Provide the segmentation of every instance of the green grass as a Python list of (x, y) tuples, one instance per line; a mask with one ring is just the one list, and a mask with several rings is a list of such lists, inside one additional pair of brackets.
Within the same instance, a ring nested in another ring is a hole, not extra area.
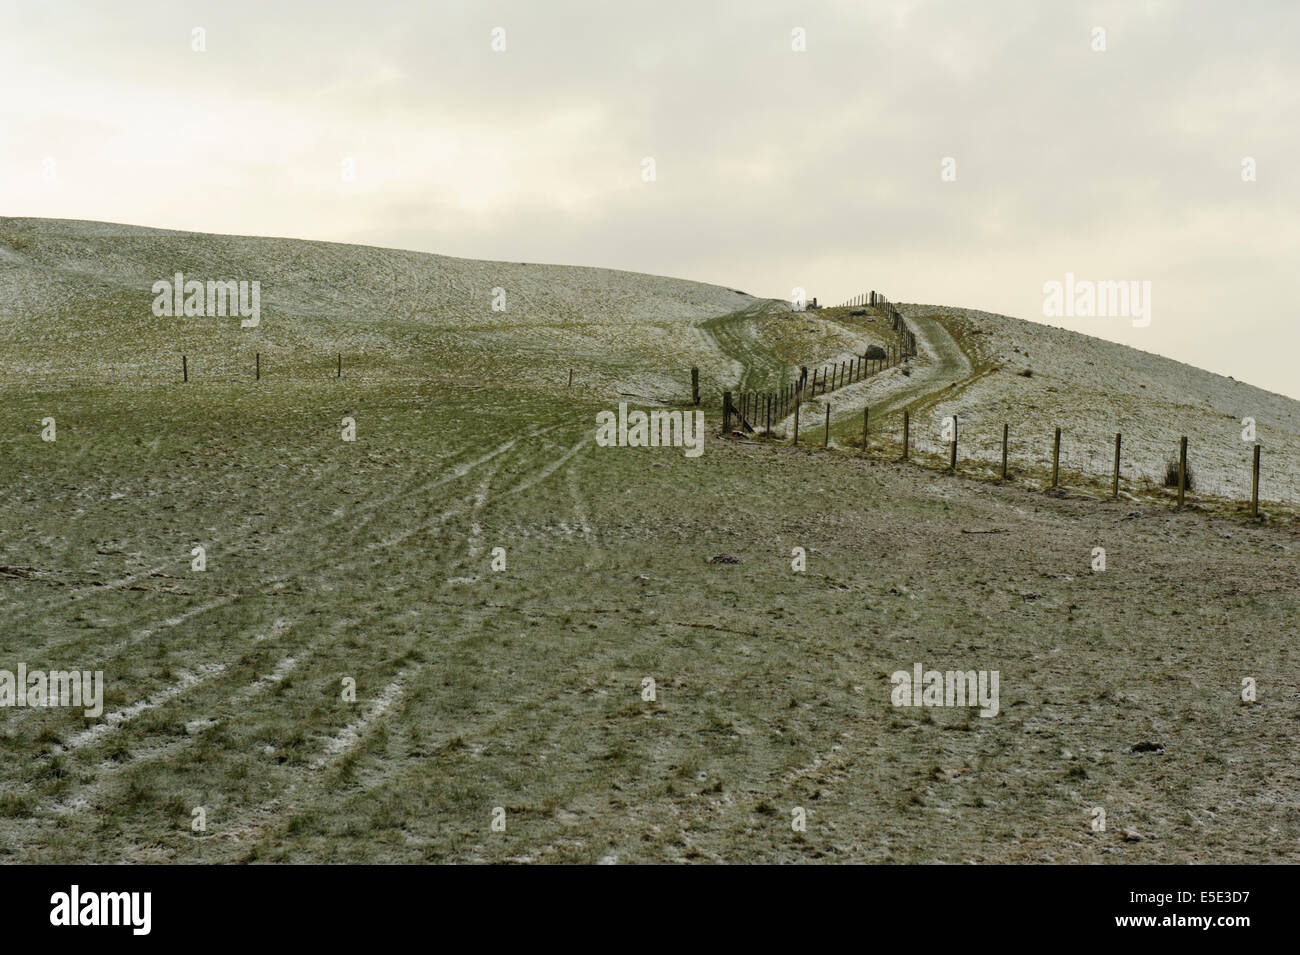
[[(0, 859), (13, 862), (996, 861), (1298, 861), (1294, 835), (1293, 625), (1297, 607), (1291, 527), (1145, 505), (1042, 495), (1028, 473), (1006, 486), (870, 456), (720, 440), (716, 398), (735, 362), (763, 389), (824, 358), (851, 319), (835, 310), (789, 323), (776, 308), (748, 305), (701, 325), (575, 321), (567, 329), (505, 317), (496, 328), (368, 318), (366, 352), (332, 380), (334, 332), (360, 333), (340, 315), (302, 316), (274, 335), (315, 343), (296, 367), (269, 360), (264, 381), (215, 380), (208, 367), (246, 368), (251, 343), (204, 339), (192, 381), (4, 383), (1, 405), (0, 667), (103, 669), (107, 722), (64, 709), (5, 711), (0, 752)], [(680, 402), (694, 362), (706, 371), (707, 452), (594, 446), (594, 416), (638, 386)], [(1001, 671), (1000, 716), (891, 707), (889, 675), (914, 664)], [(131, 352), (89, 318), (87, 336), (40, 353), (38, 331), (7, 347), (5, 368), (87, 357), (96, 342)], [(140, 333), (145, 359), (168, 369), (174, 343)], [(1258, 678), (1259, 704), (1240, 706), (1241, 677)], [(1111, 832), (1091, 833), (1089, 809), (1105, 806)], [(1109, 551), (1104, 575), (1088, 568), (1095, 545)], [(194, 545), (207, 548), (207, 572), (189, 569)], [(41, 441), (40, 420), (56, 417), (58, 441)], [(791, 571), (791, 548), (807, 550), (807, 572)], [(1130, 752), (1140, 739), (1163, 743), (1161, 755)], [(357, 441), (340, 440), (342, 417), (356, 419)], [(807, 811), (807, 832), (791, 831), (793, 808)], [(494, 547), (506, 548), (506, 570), (491, 570)], [(1118, 837), (1127, 824), (1144, 832), (1140, 843)], [(506, 831), (491, 829), (495, 808), (505, 809)]]

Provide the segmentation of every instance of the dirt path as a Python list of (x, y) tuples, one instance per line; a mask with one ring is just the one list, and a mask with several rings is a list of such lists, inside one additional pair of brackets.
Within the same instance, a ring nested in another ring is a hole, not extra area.
[(736, 312), (703, 322), (699, 327), (712, 339), (718, 350), (724, 357), (739, 366), (740, 377), (734, 388), (737, 392), (774, 390), (789, 380), (793, 366), (771, 354), (762, 344), (758, 324), (772, 309), (783, 307), (779, 302), (763, 301)]
[[(913, 365), (911, 376), (903, 376), (900, 369), (890, 381), (890, 391), (879, 397), (873, 397), (872, 406), (873, 415), (883, 415), (900, 411), (905, 406), (959, 384), (973, 373), (972, 362), (940, 321), (932, 317), (913, 316), (907, 318), (908, 325), (916, 335), (918, 348), (930, 361)], [(833, 407), (832, 414), (833, 421), (838, 417)]]
[[(971, 359), (937, 318), (922, 316), (907, 316), (908, 324), (916, 336), (918, 351), (923, 359), (876, 374), (862, 381), (804, 403), (800, 417), (801, 432), (808, 433), (823, 426), (825, 405), (828, 400), (831, 406), (832, 439), (860, 433), (862, 408), (869, 403), (873, 423), (928, 400), (936, 401), (979, 376)], [(780, 423), (779, 429), (789, 431), (793, 425), (792, 415)], [(910, 375), (903, 375), (903, 367), (910, 369)]]

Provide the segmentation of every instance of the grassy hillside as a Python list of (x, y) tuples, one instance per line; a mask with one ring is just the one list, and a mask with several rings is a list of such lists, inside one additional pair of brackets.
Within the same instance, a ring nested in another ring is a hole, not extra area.
[(1157, 355), (1053, 327), (973, 310), (919, 305), (904, 309), (910, 316), (932, 315), (946, 324), (980, 373), (951, 394), (928, 405), (923, 437), (938, 431), (937, 421), (957, 413), (970, 440), (962, 442), (962, 455), (991, 464), (1000, 460), (1001, 423), (1010, 424), (1016, 464), (1042, 473), (1050, 466), (1051, 438), (1055, 426), (1063, 428), (1063, 464), (1070, 472), (1108, 475), (1115, 432), (1123, 433), (1123, 462), (1129, 480), (1162, 482), (1166, 462), (1177, 454), (1179, 437), (1188, 436), (1190, 460), (1201, 492), (1241, 500), (1250, 494), (1250, 463), (1254, 441), (1243, 440), (1243, 419), (1254, 419), (1257, 441), (1264, 446), (1262, 496), (1267, 500), (1300, 502), (1300, 402)]
[[(816, 365), (886, 338), (880, 315), (801, 314), (718, 287), (594, 270), (514, 266), (527, 308), (462, 320), (458, 287), (490, 292), (498, 265), (316, 243), (195, 236), (92, 224), (3, 220), (3, 315), (0, 483), (0, 667), (102, 669), (106, 684), (103, 716), (62, 708), (0, 710), (0, 860), (25, 862), (936, 861), (1230, 862), (1300, 861), (1293, 667), (1300, 525), (1040, 493), (1025, 479), (1004, 488), (872, 456), (721, 438), (711, 389), (706, 452), (595, 446), (594, 415), (635, 390), (680, 402), (691, 363), (710, 369), (709, 388), (769, 387), (802, 363)], [(273, 313), (264, 295), (260, 350), (285, 349), (259, 383), (244, 368), (238, 328), (186, 325), (198, 371), (186, 386), (169, 364), (177, 343), (146, 332), (149, 283), (189, 256), (219, 277), (268, 274), (298, 310)], [(893, 707), (889, 674), (915, 665), (1000, 671), (1000, 713)], [(951, 345), (830, 397), (845, 404), (860, 390), (895, 408), (931, 401), (968, 372), (960, 322)], [(101, 376), (102, 356), (137, 359), (148, 385)], [(367, 357), (333, 380), (331, 355), (346, 340)], [(390, 261), (408, 261), (422, 294), (397, 293)], [(42, 418), (57, 419), (57, 441), (41, 440)], [(1242, 678), (1258, 681), (1258, 699), (1242, 702)], [(192, 570), (194, 546), (206, 548), (207, 570)], [(356, 441), (342, 441), (342, 418), (355, 419)], [(1106, 809), (1108, 829), (1093, 831), (1094, 808)], [(793, 548), (807, 551), (807, 569), (792, 569)]]

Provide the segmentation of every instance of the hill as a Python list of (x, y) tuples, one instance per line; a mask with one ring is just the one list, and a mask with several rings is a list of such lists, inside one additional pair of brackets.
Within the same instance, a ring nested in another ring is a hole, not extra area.
[[(1286, 401), (1131, 350), (968, 310), (905, 306), (921, 354), (810, 402), (802, 445), (719, 433), (720, 391), (777, 388), (796, 374), (894, 341), (880, 309), (803, 312), (716, 286), (601, 270), (498, 264), (323, 243), (197, 235), (101, 224), (4, 219), (0, 224), (0, 685), (0, 862), (1217, 862), (1300, 861), (1293, 667), (1300, 523), (1278, 504), (1257, 522), (1197, 494), (1183, 511), (1133, 483), (1114, 501), (1079, 476), (1050, 494), (1032, 454), (1062, 414), (1072, 455), (1092, 418), (1151, 430), (1153, 455), (1186, 427), (1200, 467), (1218, 433), (1256, 405), (1270, 455), (1296, 420)], [(595, 416), (619, 405), (684, 404), (692, 364), (705, 371), (706, 451), (596, 445)], [(266, 281), (261, 320), (154, 317), (150, 285), (178, 270), (205, 278)], [(1000, 675), (997, 712), (896, 705), (894, 676), (917, 668)], [(102, 707), (15, 705), (4, 690), (18, 670), (101, 673)], [(949, 407), (960, 416), (963, 456), (957, 475), (897, 459), (900, 411), (914, 411), (921, 463), (938, 450), (932, 427)], [(1024, 469), (999, 487), (974, 453), (1001, 419), (1011, 421)], [(880, 429), (867, 453), (852, 445), (866, 400)], [(830, 450), (821, 450), (824, 400), (834, 411)], [(507, 310), (491, 312), (492, 288), (506, 289)], [(176, 360), (183, 347), (193, 365), (184, 384)], [(1161, 391), (1150, 420), (1140, 396)]]

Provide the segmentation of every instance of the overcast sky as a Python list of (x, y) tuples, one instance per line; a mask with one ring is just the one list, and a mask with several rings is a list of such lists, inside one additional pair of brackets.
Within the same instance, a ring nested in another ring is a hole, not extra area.
[[(1163, 354), (1299, 398), (1300, 2), (870, 2), (515, 0), (496, 2), (245, 2), (0, 0), (0, 214), (108, 220), (180, 229), (356, 242), (479, 258), (604, 266), (697, 279), (783, 299), (797, 286), (829, 303), (873, 287), (898, 300), (973, 306), (1083, 331)], [(1044, 284), (1076, 279), (1151, 281), (1151, 325), (1138, 329), (1124, 317), (1044, 318)], [(1244, 158), (1253, 157), (1257, 181), (1242, 181)], [(955, 160), (956, 181), (941, 179), (945, 156)], [(643, 181), (643, 158), (654, 157), (655, 181)], [(504, 28), (504, 52), (492, 49), (495, 27)]]

